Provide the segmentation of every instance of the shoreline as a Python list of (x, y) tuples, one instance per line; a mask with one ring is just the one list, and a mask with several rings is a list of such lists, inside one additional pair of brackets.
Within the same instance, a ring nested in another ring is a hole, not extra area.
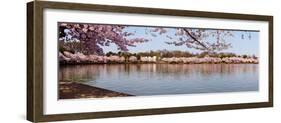
[(188, 64), (192, 65), (195, 64), (193, 65), (200, 64), (260, 64), (258, 63), (223, 63), (225, 62), (217, 63), (166, 63), (158, 62), (160, 63), (150, 62), (134, 62), (118, 63), (93, 63), (83, 62), (79, 62), (63, 63), (59, 62), (59, 65), (96, 65), (94, 64), (99, 65), (114, 64), (120, 64), (118, 65), (125, 64), (123, 65), (130, 64)]
[(115, 97), (120, 97), (135, 96), (129, 94), (117, 92), (101, 88), (91, 86), (79, 83), (73, 82), (59, 82), (59, 99), (72, 99), (89, 98), (98, 98)]
[(145, 64), (149, 63), (158, 64), (244, 64), (248, 64), (252, 63), (254, 64), (258, 64), (259, 62), (258, 58), (254, 56), (235, 56), (237, 55), (231, 56), (209, 56), (208, 54), (203, 56), (196, 55), (194, 56), (176, 56), (170, 57), (151, 55), (153, 56), (139, 56), (133, 55), (129, 56), (115, 55), (85, 55), (82, 53), (75, 53), (73, 54), (69, 52), (65, 51), (63, 52), (59, 52), (58, 57), (59, 55), (59, 64)]

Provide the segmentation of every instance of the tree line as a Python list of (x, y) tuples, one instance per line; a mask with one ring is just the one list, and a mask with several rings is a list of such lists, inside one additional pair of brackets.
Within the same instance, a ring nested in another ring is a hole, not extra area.
[(257, 56), (253, 55), (245, 55), (247, 54), (242, 55), (238, 55), (234, 53), (220, 52), (221, 53), (213, 52), (209, 52), (193, 53), (186, 51), (175, 50), (173, 51), (163, 50), (159, 50), (155, 51), (151, 50), (151, 51), (135, 53), (126, 52), (122, 52), (120, 51), (116, 53), (117, 52), (111, 52), (111, 51), (106, 53), (105, 55), (108, 56), (120, 56), (127, 57), (134, 56), (140, 59), (140, 57), (151, 57), (155, 56), (158, 58), (164, 58), (181, 57), (194, 57), (203, 58), (208, 56), (209, 57), (221, 58), (234, 57), (248, 58), (252, 58), (257, 59)]

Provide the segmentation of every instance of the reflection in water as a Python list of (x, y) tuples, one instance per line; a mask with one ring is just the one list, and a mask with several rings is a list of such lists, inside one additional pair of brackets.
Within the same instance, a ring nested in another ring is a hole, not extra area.
[(149, 95), (172, 94), (206, 93), (221, 92), (253, 91), (258, 91), (258, 64), (96, 64), (94, 65), (82, 65), (60, 66), (59, 77), (59, 81), (64, 81), (83, 82), (86, 84), (111, 90), (136, 95)]

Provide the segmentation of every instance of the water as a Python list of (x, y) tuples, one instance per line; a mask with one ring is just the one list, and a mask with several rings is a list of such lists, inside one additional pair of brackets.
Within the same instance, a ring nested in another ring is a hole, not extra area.
[(89, 85), (106, 89), (138, 96), (151, 95), (185, 94), (204, 93), (232, 92), (251, 91), (258, 91), (258, 64), (103, 64), (97, 64), (93, 65), (81, 65), (61, 66), (59, 72), (59, 81), (67, 81), (80, 82)]

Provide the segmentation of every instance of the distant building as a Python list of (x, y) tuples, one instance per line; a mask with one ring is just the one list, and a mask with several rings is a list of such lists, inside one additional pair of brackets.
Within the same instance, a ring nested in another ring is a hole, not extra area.
[(143, 62), (156, 62), (157, 61), (157, 57), (156, 56), (150, 57), (151, 56), (147, 56), (143, 57), (140, 57), (140, 60)]

